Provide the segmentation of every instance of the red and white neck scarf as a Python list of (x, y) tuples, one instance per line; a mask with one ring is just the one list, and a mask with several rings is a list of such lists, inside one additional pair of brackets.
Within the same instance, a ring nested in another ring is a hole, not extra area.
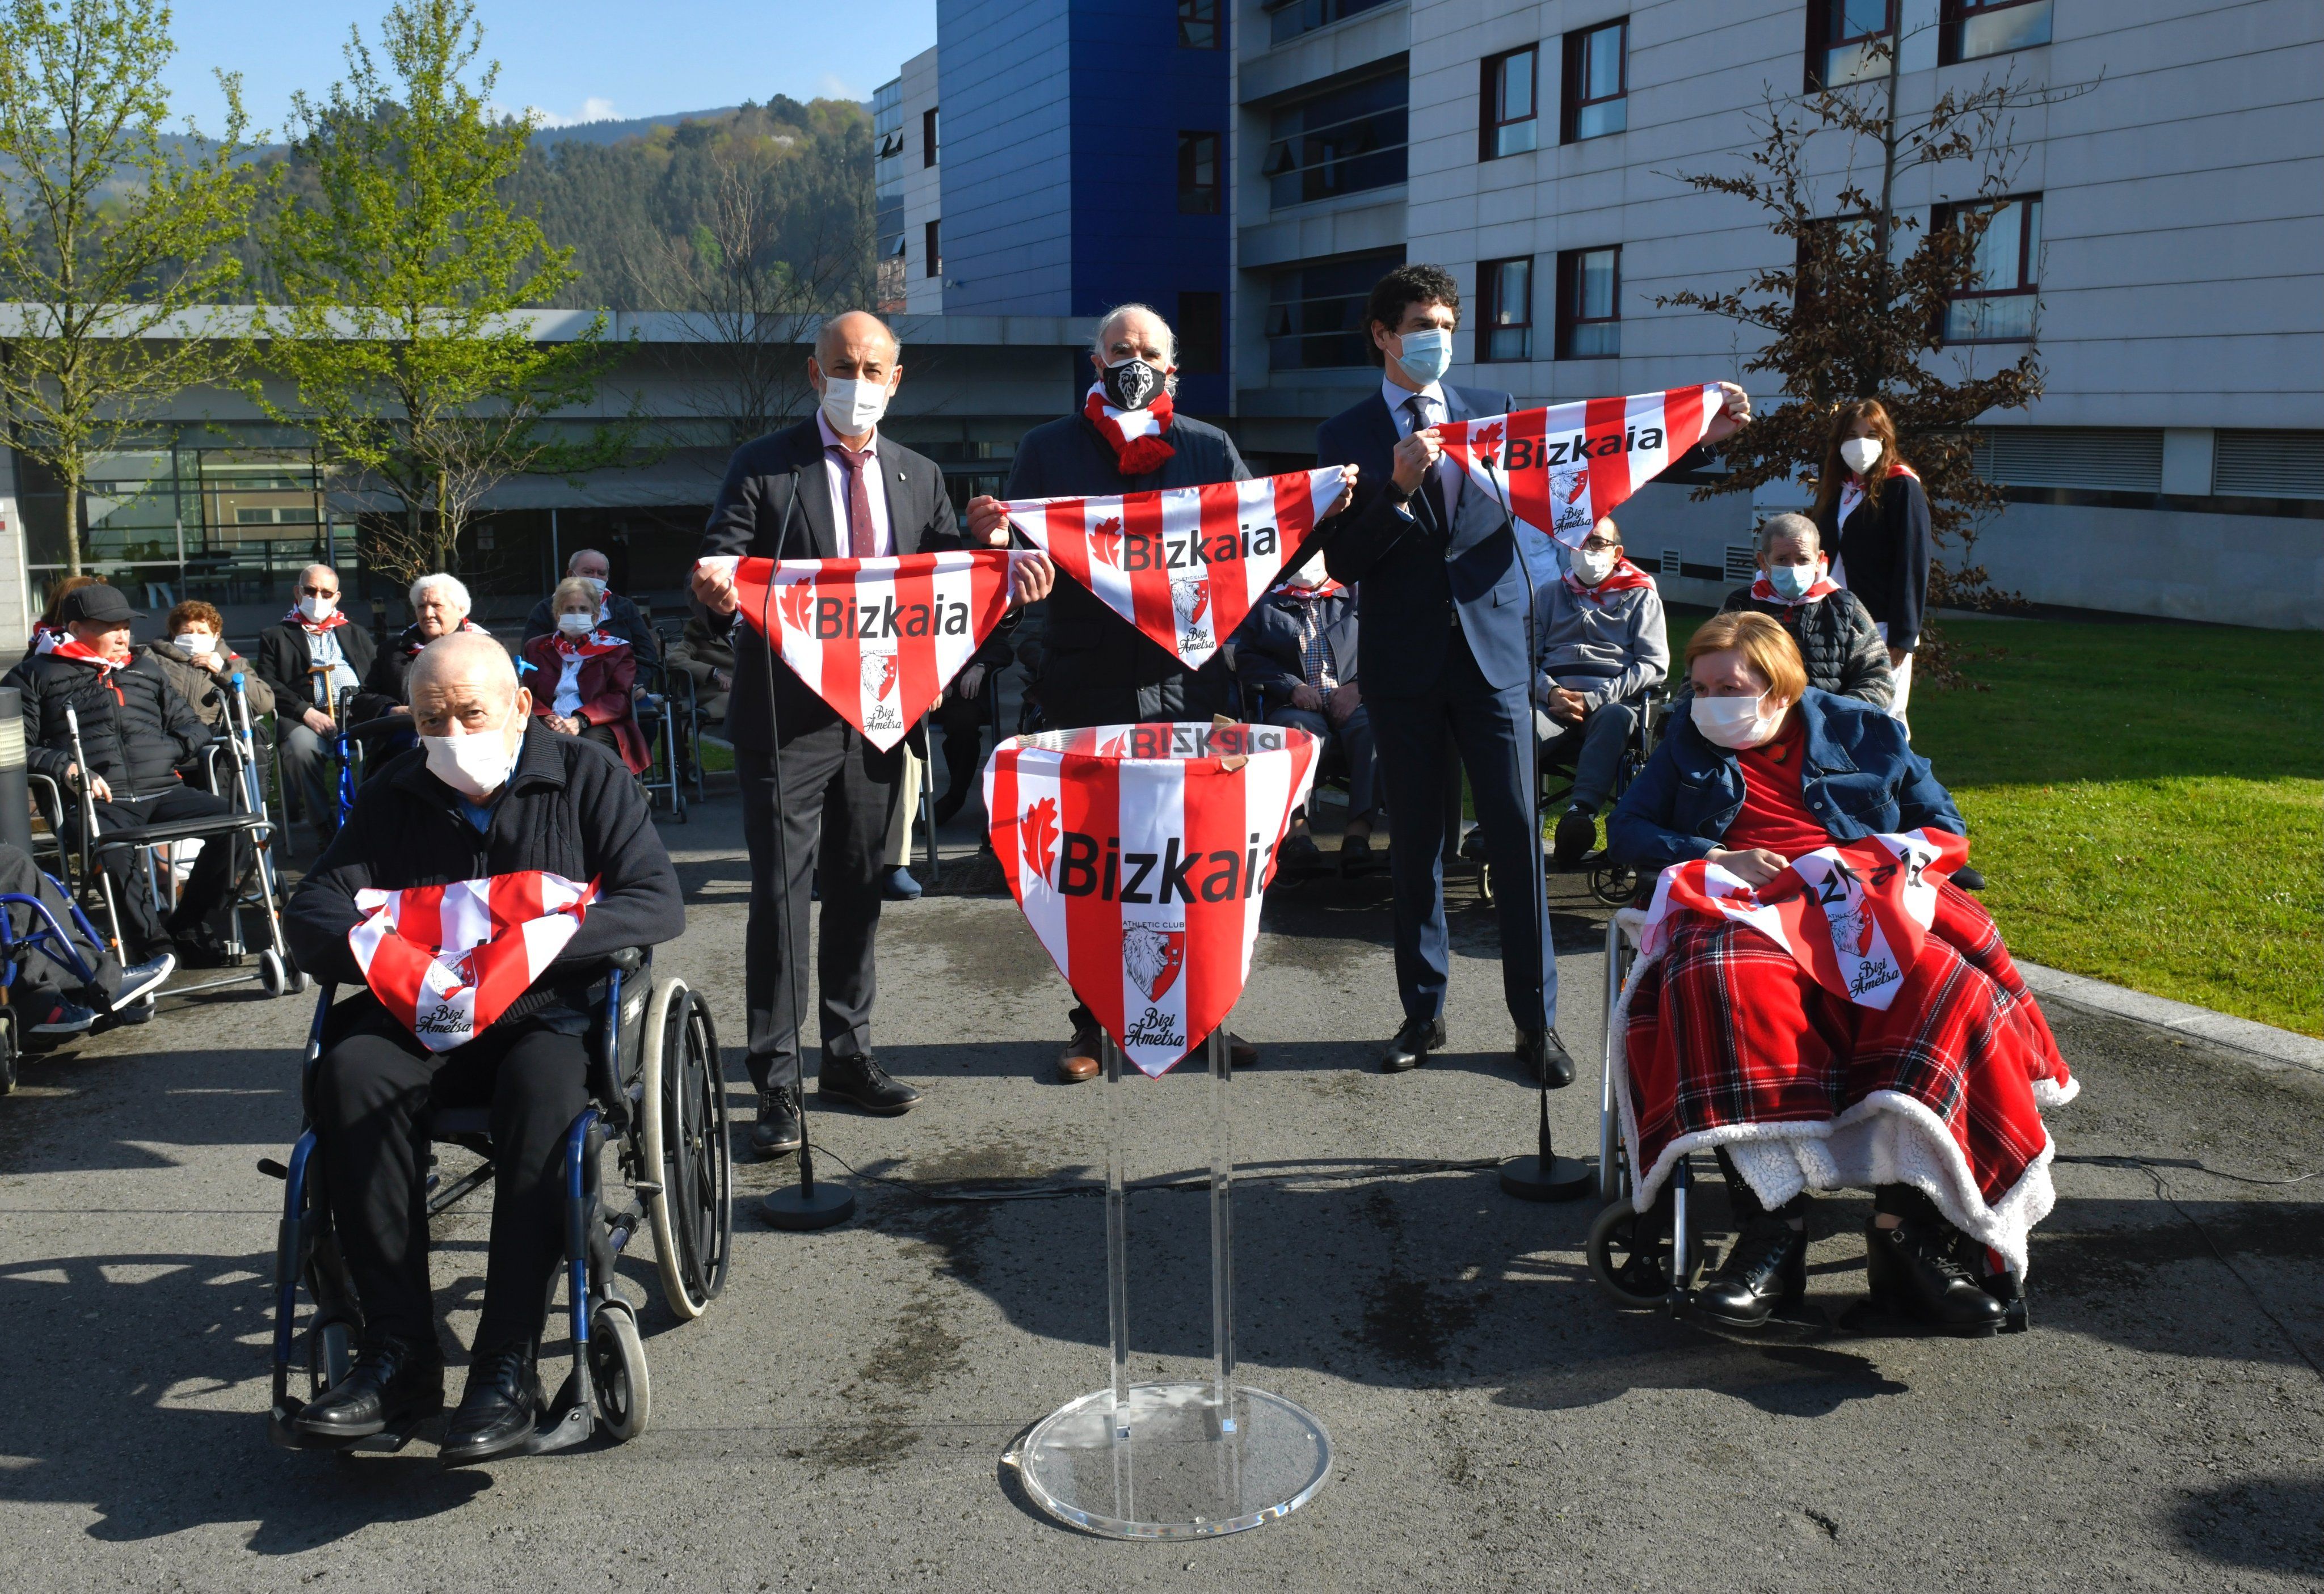
[(1755, 601), (1796, 607), (1817, 603), (1842, 589), (1827, 567), (1803, 594), (1796, 599), (1785, 597), (1776, 590), (1768, 576), (1764, 571), (1757, 577), (1749, 590), (1749, 597)]
[[(1851, 474), (1842, 484), (1838, 503), (1838, 515), (1834, 524), (1835, 531), (1845, 527), (1849, 518), (1864, 500), (1866, 493), (1866, 481), (1860, 475)], [(1907, 464), (1898, 460), (1891, 463), (1888, 473), (1892, 475), (1901, 475), (1917, 481), (1917, 473)]]
[(309, 620), (295, 604), (284, 618), (287, 622), (300, 626), (310, 635), (318, 635), (349, 623), (344, 612), (337, 608), (329, 614), (319, 620)]
[(1160, 392), (1143, 409), (1124, 411), (1107, 402), (1102, 385), (1093, 385), (1085, 399), (1084, 413), (1112, 447), (1121, 474), (1132, 477), (1157, 469), (1176, 454), (1175, 447), (1164, 438), (1174, 419), (1174, 403), (1167, 392)]
[[(402, 646), (402, 652), (407, 659), (414, 658), (433, 640), (419, 636), (415, 629)], [(463, 632), (482, 633), (484, 629), (465, 617), (454, 630)]]
[(103, 677), (127, 661), (112, 658), (90, 647), (68, 632), (60, 632), (42, 640), (41, 650), (55, 657), (92, 667)]
[(632, 646), (628, 640), (601, 630), (578, 638), (571, 636), (560, 630), (552, 634), (556, 651), (572, 658), (588, 658)]
[(520, 871), (449, 884), (389, 890), (364, 889), (356, 892), (356, 906), (364, 917), (348, 931), (348, 944), (374, 996), (431, 1052), (448, 1052), (484, 1032), (540, 978), (576, 932), (597, 890), (546, 871)]
[(1563, 578), (1566, 587), (1578, 600), (1601, 605), (1609, 596), (1623, 591), (1654, 587), (1655, 583), (1651, 576), (1622, 556), (1609, 574), (1594, 586), (1583, 585), (1569, 568)]
[(69, 639), (69, 633), (60, 628), (42, 622), (36, 622), (33, 628), (32, 648), (35, 654), (48, 654), (55, 651), (60, 643)]
[(1722, 917), (1751, 926), (1784, 949), (1808, 975), (1833, 995), (1864, 1007), (1886, 1011), (1920, 954), (1935, 911), (1940, 880), (1966, 862), (1969, 850), (1965, 837), (1925, 827), (1910, 833), (1881, 834), (1821, 848), (1795, 859), (1766, 886), (1754, 889), (1717, 862), (1697, 860), (1667, 867), (1659, 877), (1641, 938), (1642, 955), (1657, 957), (1670, 941), (1679, 915)]

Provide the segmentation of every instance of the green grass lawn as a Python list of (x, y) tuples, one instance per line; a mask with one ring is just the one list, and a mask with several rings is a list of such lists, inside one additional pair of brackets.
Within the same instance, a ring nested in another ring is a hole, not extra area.
[[(1963, 673), (1990, 690), (1914, 691), (1914, 739), (1971, 822), (1974, 859), (1990, 881), (1985, 897), (2015, 954), (2033, 962), (2313, 1035), (2324, 1035), (2324, 635), (2190, 626), (1987, 621), (1943, 622), (1943, 634), (1971, 653)], [(1700, 620), (1673, 616), (1674, 650)]]

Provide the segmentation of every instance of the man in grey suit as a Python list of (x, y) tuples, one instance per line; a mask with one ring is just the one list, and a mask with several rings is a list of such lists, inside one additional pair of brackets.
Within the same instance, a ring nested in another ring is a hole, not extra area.
[[(731, 567), (697, 567), (692, 583), (697, 606), (732, 624), (736, 657), (726, 724), (740, 777), (753, 884), (746, 942), (747, 1064), (761, 1100), (752, 1143), (761, 1156), (779, 1156), (798, 1147), (802, 1069), (794, 991), (803, 988), (812, 884), (820, 878), (823, 910), (819, 939), (820, 1092), (883, 1116), (908, 1111), (922, 1093), (888, 1075), (872, 1056), (870, 1031), (883, 854), (903, 762), (900, 746), (883, 752), (837, 714), (776, 657), (771, 702), (767, 639), (742, 619)], [(807, 372), (820, 401), (816, 416), (737, 449), (708, 521), (700, 556), (789, 558), (881, 557), (963, 546), (937, 465), (878, 433), (878, 424), (901, 377), (899, 345), (876, 316), (853, 310), (824, 323)], [(1012, 598), (1020, 603), (1044, 595), (1052, 575), (1044, 558), (1021, 561), (1012, 576)], [(775, 826), (782, 825), (787, 878), (779, 878)]]

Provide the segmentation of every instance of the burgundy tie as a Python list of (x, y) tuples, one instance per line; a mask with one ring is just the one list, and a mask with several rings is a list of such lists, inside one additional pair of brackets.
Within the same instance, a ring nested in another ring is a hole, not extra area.
[(827, 447), (839, 456), (847, 477), (848, 557), (863, 559), (876, 556), (875, 532), (867, 483), (868, 467), (872, 456), (872, 449), (853, 450), (835, 443)]

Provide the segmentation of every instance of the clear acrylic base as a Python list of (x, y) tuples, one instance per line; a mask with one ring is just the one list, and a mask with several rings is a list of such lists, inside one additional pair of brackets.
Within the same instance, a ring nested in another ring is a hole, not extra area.
[(1034, 1501), (1053, 1516), (1093, 1533), (1127, 1539), (1182, 1539), (1216, 1536), (1251, 1528), (1285, 1516), (1307, 1502), (1327, 1480), (1332, 1460), (1328, 1434), (1313, 1414), (1278, 1396), (1241, 1385), (1234, 1387), (1232, 1421), (1222, 1421), (1213, 1382), (1133, 1385), (1119, 1409), (1111, 1387), (1073, 1400), (1036, 1426), (1008, 1456)]

